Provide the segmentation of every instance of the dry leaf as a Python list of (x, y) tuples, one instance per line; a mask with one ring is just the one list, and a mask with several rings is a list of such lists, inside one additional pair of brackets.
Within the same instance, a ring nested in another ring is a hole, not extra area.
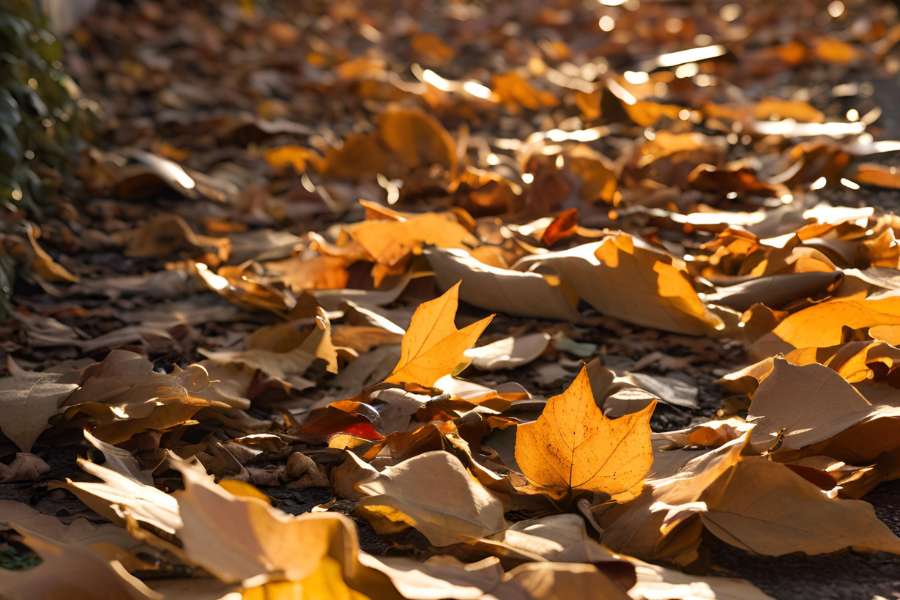
[(514, 315), (575, 321), (579, 316), (575, 307), (576, 299), (569, 294), (556, 282), (539, 274), (500, 268), (483, 263), (462, 250), (450, 249), (429, 249), (426, 254), (440, 286), (444, 289), (448, 289), (457, 282), (463, 282), (460, 292), (464, 301), (478, 307)]
[(710, 312), (700, 299), (689, 278), (677, 260), (624, 233), (619, 233), (600, 242), (581, 245), (565, 251), (549, 253), (522, 259), (515, 268), (537, 268), (555, 270), (564, 283), (570, 286), (583, 298), (604, 314), (642, 325), (675, 332), (695, 335), (710, 334), (724, 327), (721, 319)]
[(96, 512), (114, 522), (121, 522), (127, 518), (150, 525), (168, 534), (173, 534), (183, 525), (176, 499), (152, 486), (97, 464), (79, 458), (78, 465), (89, 474), (99, 478), (102, 482), (75, 482), (68, 478), (63, 486)]
[(38, 230), (34, 225), (26, 222), (26, 234), (33, 254), (30, 267), (34, 274), (45, 281), (75, 283), (79, 281), (78, 277), (71, 273), (61, 265), (54, 260), (37, 242)]
[(876, 298), (836, 298), (809, 307), (792, 314), (778, 324), (776, 328), (756, 342), (752, 348), (755, 355), (766, 356), (796, 348), (818, 348), (836, 345), (842, 341), (842, 330), (846, 327), (858, 329), (884, 325), (900, 325), (900, 297), (893, 293), (889, 293)]
[(707, 497), (708, 511), (700, 515), (706, 528), (725, 542), (754, 553), (778, 556), (795, 552), (819, 554), (851, 548), (862, 551), (900, 553), (900, 539), (877, 518), (871, 505), (862, 501), (830, 498), (821, 490), (784, 465), (759, 457), (749, 457), (734, 465), (731, 475), (721, 481), (724, 488)]
[(359, 508), (364, 514), (415, 527), (435, 546), (445, 546), (489, 535), (506, 528), (503, 505), (467, 471), (464, 465), (452, 454), (442, 451), (425, 452), (384, 470), (374, 479), (357, 484), (357, 489), (368, 495), (359, 502)]
[[(662, 560), (680, 565), (688, 565), (697, 559), (701, 530), (697, 517), (707, 509), (702, 499), (707, 489), (711, 486), (739, 460), (749, 437), (745, 434), (719, 447), (684, 460), (673, 472), (667, 473), (658, 464), (666, 459), (655, 456), (653, 469), (657, 472), (639, 497), (623, 505), (615, 507), (598, 518), (605, 527), (602, 538), (603, 543), (614, 550), (648, 560)], [(675, 453), (679, 451), (662, 451), (663, 455)]]
[[(287, 381), (299, 389), (306, 387), (306, 382), (301, 377), (317, 358), (325, 361), (329, 372), (337, 372), (337, 355), (331, 337), (331, 325), (327, 315), (323, 309), (318, 308), (311, 330), (304, 336), (300, 335), (296, 324), (288, 323), (260, 330), (255, 334), (256, 344), (252, 335), (248, 340), (249, 347), (245, 350), (233, 351), (213, 351), (201, 350), (201, 353), (214, 363), (225, 365), (235, 364), (258, 370), (269, 376)], [(259, 342), (263, 334), (267, 338), (264, 343)]]
[(112, 597), (133, 600), (162, 600), (162, 596), (156, 593), (131, 574), (116, 560), (108, 560), (80, 544), (61, 543), (39, 534), (33, 534), (28, 527), (11, 523), (22, 534), (24, 543), (38, 553), (42, 559), (41, 565), (21, 571), (0, 570), (0, 595), (11, 600), (31, 600), (37, 598), (68, 598), (74, 600), (104, 600)]
[(866, 163), (858, 165), (853, 179), (859, 183), (889, 189), (900, 189), (900, 170), (893, 166), (889, 167), (875, 163)]
[(516, 461), (528, 479), (536, 484), (557, 490), (587, 490), (615, 496), (632, 494), (640, 488), (652, 462), (649, 421), (656, 404), (650, 404), (642, 410), (616, 419), (607, 419), (596, 405), (587, 371), (583, 368), (564, 393), (549, 400), (541, 415), (536, 421), (518, 426), (516, 434)]
[(183, 543), (186, 556), (225, 582), (237, 582), (260, 576), (283, 577), (297, 582), (317, 571), (325, 557), (335, 560), (346, 576), (352, 576), (358, 567), (355, 530), (346, 517), (332, 513), (307, 514), (299, 517), (284, 514), (256, 497), (236, 496), (212, 482), (210, 476), (182, 461), (172, 463), (180, 471), (185, 481), (185, 490), (176, 494), (178, 512), (183, 519), (176, 533)]
[(463, 248), (477, 245), (477, 239), (451, 215), (442, 213), (425, 213), (408, 217), (398, 221), (380, 219), (366, 221), (345, 227), (351, 237), (365, 249), (375, 262), (389, 266), (396, 265), (411, 253), (419, 251), (426, 244), (444, 248)]
[(0, 430), (24, 452), (28, 452), (40, 435), (48, 426), (48, 419), (58, 413), (60, 405), (79, 387), (74, 383), (59, 383), (64, 375), (53, 373), (34, 373), (21, 376), (0, 378)]
[(457, 373), (470, 362), (465, 356), (465, 351), (471, 347), (491, 321), (491, 316), (460, 329), (455, 328), (454, 320), (458, 304), (459, 284), (456, 284), (441, 296), (433, 300), (421, 304), (414, 313), (409, 327), (401, 343), (401, 354), (400, 359), (391, 374), (385, 381), (395, 383), (415, 383), (425, 386), (430, 386), (442, 376)]
[(547, 348), (551, 339), (550, 335), (545, 333), (535, 333), (519, 337), (507, 337), (488, 344), (466, 350), (465, 356), (472, 360), (472, 364), (475, 368), (486, 371), (516, 368), (536, 360)]
[(772, 598), (747, 581), (733, 578), (719, 577), (699, 577), (693, 574), (688, 575), (671, 569), (629, 558), (635, 564), (637, 575), (637, 584), (628, 591), (630, 597), (635, 600), (772, 600)]
[(434, 164), (441, 165), (452, 171), (456, 165), (456, 146), (454, 140), (437, 119), (419, 110), (396, 107), (391, 107), (381, 114), (378, 119), (379, 133), (385, 144), (406, 168), (410, 169), (420, 166), (428, 166)]

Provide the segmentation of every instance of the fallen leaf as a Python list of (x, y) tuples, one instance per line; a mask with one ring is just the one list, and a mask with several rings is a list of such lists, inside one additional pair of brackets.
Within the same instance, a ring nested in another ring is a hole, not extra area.
[(112, 597), (134, 600), (161, 600), (162, 596), (156, 593), (127, 571), (118, 560), (108, 560), (79, 544), (65, 544), (30, 532), (27, 526), (12, 524), (23, 537), (23, 542), (41, 556), (42, 562), (36, 567), (22, 571), (0, 570), (0, 594), (11, 600), (66, 597), (75, 600), (100, 600)]
[(754, 343), (752, 349), (755, 356), (766, 356), (796, 348), (821, 347), (834, 346), (842, 341), (842, 330), (846, 327), (858, 329), (884, 325), (900, 325), (900, 297), (890, 293), (877, 298), (835, 298), (795, 312), (779, 323), (777, 327)]
[(369, 220), (345, 227), (350, 236), (366, 250), (375, 262), (389, 266), (394, 266), (413, 252), (418, 252), (426, 244), (442, 248), (458, 248), (473, 247), (478, 244), (476, 238), (451, 215), (443, 213), (426, 213), (412, 216), (399, 221), (379, 219)]
[(900, 553), (900, 539), (878, 518), (868, 502), (832, 498), (786, 466), (760, 457), (749, 457), (735, 464), (729, 477), (722, 479), (723, 490), (717, 490), (707, 498), (708, 510), (701, 515), (705, 527), (723, 541), (750, 552), (774, 556), (793, 553), (820, 554), (851, 548), (861, 551)]
[(48, 426), (48, 419), (57, 414), (60, 406), (79, 386), (74, 383), (59, 383), (64, 375), (53, 373), (35, 373), (28, 376), (17, 376), (0, 378), (0, 430), (24, 452), (29, 452), (40, 435)]
[(415, 527), (435, 546), (445, 546), (489, 535), (506, 528), (503, 505), (469, 473), (459, 459), (444, 450), (424, 453), (384, 469), (375, 479), (357, 484), (356, 488), (367, 495), (357, 504), (364, 515), (370, 515)]
[(557, 272), (561, 280), (573, 288), (579, 295), (604, 314), (649, 327), (694, 335), (709, 334), (724, 327), (721, 319), (709, 311), (700, 299), (685, 272), (677, 260), (624, 233), (619, 233), (599, 242), (580, 245), (565, 251), (548, 253), (523, 259), (514, 267), (549, 269)]
[(67, 479), (63, 487), (67, 489), (94, 511), (114, 522), (121, 522), (127, 517), (153, 526), (166, 533), (173, 534), (181, 525), (181, 517), (178, 511), (177, 503), (173, 497), (151, 486), (91, 462), (79, 458), (78, 465), (89, 474), (99, 478), (102, 482), (77, 482)]
[(331, 337), (331, 324), (324, 310), (318, 308), (313, 322), (313, 326), (305, 336), (300, 335), (295, 323), (285, 323), (266, 330), (258, 330), (256, 340), (260, 340), (263, 333), (268, 337), (264, 342), (253, 343), (253, 337), (248, 338), (251, 346), (244, 350), (201, 351), (210, 361), (222, 365), (235, 364), (258, 370), (269, 376), (286, 381), (298, 389), (302, 389), (307, 386), (302, 376), (315, 360), (322, 359), (330, 372), (337, 372), (337, 356)]
[(491, 321), (491, 316), (458, 330), (453, 322), (458, 304), (459, 284), (455, 284), (440, 297), (422, 304), (416, 309), (409, 327), (401, 343), (401, 357), (390, 376), (384, 381), (394, 383), (415, 383), (429, 387), (442, 376), (457, 373), (470, 362), (464, 354), (474, 343)]
[(419, 110), (396, 107), (391, 107), (379, 115), (378, 120), (379, 133), (386, 146), (390, 149), (404, 166), (409, 169), (436, 164), (441, 165), (452, 171), (456, 165), (456, 146), (454, 140), (437, 119)]
[(900, 171), (895, 167), (890, 167), (874, 163), (864, 163), (857, 166), (856, 171), (852, 177), (859, 183), (889, 189), (900, 189)]
[(749, 582), (740, 579), (723, 577), (702, 577), (692, 574), (688, 575), (675, 570), (633, 559), (628, 559), (635, 564), (638, 583), (628, 591), (629, 596), (635, 600), (772, 600), (772, 597), (766, 594)]
[[(750, 436), (745, 434), (718, 447), (687, 459), (672, 472), (661, 473), (660, 457), (654, 459), (654, 468), (657, 472), (639, 496), (627, 503), (615, 507), (597, 517), (604, 529), (601, 541), (613, 550), (647, 560), (660, 560), (684, 566), (696, 561), (702, 533), (698, 518), (707, 508), (703, 501), (704, 493), (726, 472), (741, 459), (741, 454)], [(664, 456), (672, 451), (663, 451)]]
[(80, 279), (54, 260), (38, 243), (37, 238), (39, 230), (32, 224), (26, 223), (26, 233), (33, 255), (30, 267), (36, 276), (46, 281), (75, 283)]
[(441, 288), (448, 289), (457, 282), (463, 282), (460, 292), (465, 302), (486, 309), (516, 315), (574, 321), (579, 317), (575, 308), (576, 300), (556, 282), (539, 274), (495, 267), (484, 263), (462, 250), (433, 248), (425, 252)]
[(541, 415), (536, 421), (518, 426), (516, 434), (516, 460), (526, 477), (535, 484), (562, 491), (585, 490), (616, 496), (627, 496), (639, 489), (652, 463), (649, 422), (656, 403), (650, 404), (642, 410), (616, 419), (607, 419), (596, 405), (586, 369), (582, 369), (564, 393), (549, 399)]
[(485, 345), (465, 350), (465, 356), (472, 360), (472, 366), (481, 370), (490, 371), (516, 368), (536, 360), (547, 348), (551, 339), (550, 335), (545, 333), (536, 333), (518, 337), (507, 337)]
[(8, 464), (4, 463), (0, 463), (0, 482), (34, 481), (39, 479), (50, 471), (50, 466), (42, 459), (36, 455), (24, 452), (17, 452), (12, 462)]

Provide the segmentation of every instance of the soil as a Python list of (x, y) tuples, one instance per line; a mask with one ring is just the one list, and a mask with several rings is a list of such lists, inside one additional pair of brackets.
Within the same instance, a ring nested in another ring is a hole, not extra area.
[[(745, 578), (778, 600), (820, 599), (900, 598), (900, 556), (851, 552), (812, 557), (806, 556), (762, 557), (742, 552), (709, 536), (705, 559), (712, 572)], [(625, 370), (652, 350), (670, 357), (694, 357), (682, 377), (698, 388), (699, 409), (693, 410), (662, 405), (655, 415), (652, 425), (658, 431), (679, 428), (715, 414), (727, 399), (715, 378), (749, 362), (740, 343), (718, 340), (698, 340), (625, 324), (585, 312), (592, 326), (581, 330), (579, 340), (597, 344), (599, 357), (612, 368)], [(106, 108), (119, 121), (131, 123), (118, 132), (109, 127), (110, 144), (128, 142), (142, 128), (162, 126), (163, 112), (138, 95), (133, 106), (117, 106), (104, 97), (114, 75), (109, 58), (116, 53), (102, 45), (120, 42), (115, 33), (102, 32), (111, 19), (131, 19), (142, 3), (101, 2), (96, 13), (83, 27), (98, 26), (99, 59), (93, 62), (77, 55), (70, 59), (87, 96), (101, 98)], [(82, 445), (65, 440), (41, 440), (34, 452), (50, 464), (52, 470), (38, 482), (0, 484), (0, 499), (28, 502), (43, 512), (63, 517), (84, 516), (101, 520), (67, 492), (52, 488), (51, 482), (67, 478), (83, 478), (73, 459), (86, 452)], [(872, 101), (884, 110), (880, 123), (883, 138), (900, 138), (900, 80), (875, 78)], [(274, 505), (290, 513), (302, 513), (317, 505), (334, 502), (329, 489), (264, 488)], [(363, 550), (378, 554), (417, 552), (424, 547), (423, 540), (415, 531), (396, 537), (377, 536), (365, 521), (357, 521)], [(822, 200), (850, 206), (870, 205), (886, 211), (900, 210), (900, 191), (868, 191), (864, 193), (842, 190), (821, 192)], [(882, 485), (867, 496), (878, 516), (900, 536), (900, 480)], [(99, 252), (72, 258), (83, 264), (95, 265), (108, 272), (133, 273), (144, 271), (145, 264), (119, 255)], [(502, 373), (503, 380), (518, 381), (537, 396), (558, 392), (559, 382), (541, 378), (537, 372), (538, 364)], [(543, 323), (499, 315), (485, 336), (519, 327), (545, 327)], [(40, 289), (17, 289), (17, 293), (40, 303)], [(189, 362), (196, 356), (158, 357), (168, 364)], [(0, 552), (0, 566), (12, 564), (15, 553)], [(876, 157), (887, 164), (900, 164), (900, 154)], [(463, 320), (481, 315), (474, 309), (461, 309)], [(103, 213), (102, 203), (91, 203), (83, 209)], [(495, 380), (491, 375), (482, 375), (474, 379), (488, 384)], [(26, 358), (37, 360), (47, 357), (39, 352)], [(228, 61), (232, 55), (226, 53), (220, 59)], [(653, 365), (643, 371), (653, 375)]]

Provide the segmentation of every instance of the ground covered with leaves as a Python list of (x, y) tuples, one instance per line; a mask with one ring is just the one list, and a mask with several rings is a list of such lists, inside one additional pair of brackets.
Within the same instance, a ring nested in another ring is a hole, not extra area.
[(900, 22), (895, 4), (857, 0), (781, 2), (530, 1), (504, 2), (106, 1), (67, 38), (65, 64), (98, 119), (89, 145), (60, 173), (39, 215), (11, 197), (3, 211), (0, 259), (15, 279), (0, 342), (5, 361), (0, 388), (0, 594), (5, 598), (539, 598), (705, 599), (897, 597), (900, 582), (900, 319), (899, 170)]

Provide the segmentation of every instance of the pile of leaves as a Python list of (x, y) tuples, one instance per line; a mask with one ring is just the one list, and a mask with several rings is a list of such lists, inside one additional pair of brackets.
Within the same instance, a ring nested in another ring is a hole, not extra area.
[(897, 198), (895, 117), (879, 106), (873, 82), (900, 71), (900, 23), (893, 5), (839, 0), (827, 3), (516, 2), (486, 8), (476, 3), (165, 2), (105, 5), (72, 35), (68, 66), (105, 111), (103, 142), (80, 155), (79, 186), (41, 225), (25, 220), (0, 245), (19, 276), (11, 319), (0, 325), (8, 375), (0, 379), (0, 417), (5, 555), (35, 554), (27, 568), (0, 570), (0, 595), (16, 599), (73, 594), (86, 598), (768, 598), (767, 593), (726, 571), (710, 549), (724, 546), (767, 557), (855, 552), (900, 554), (900, 540), (863, 497), (900, 474), (900, 219), (869, 201)]

